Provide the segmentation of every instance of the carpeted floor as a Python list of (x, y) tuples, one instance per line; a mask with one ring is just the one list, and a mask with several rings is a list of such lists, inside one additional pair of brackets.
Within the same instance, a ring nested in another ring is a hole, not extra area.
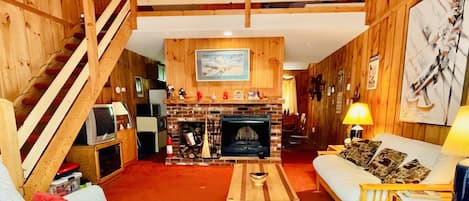
[[(137, 161), (127, 166), (123, 172), (105, 183), (101, 184), (109, 201), (189, 201), (221, 201), (226, 200), (226, 196), (228, 192), (233, 166), (168, 166), (164, 165), (164, 152), (143, 160)], [(283, 165), (289, 180), (299, 197), (303, 201), (328, 201), (333, 200), (324, 192), (314, 192), (315, 186), (315, 174), (311, 162), (315, 155), (315, 151), (303, 148), (291, 148), (282, 150), (282, 157)]]

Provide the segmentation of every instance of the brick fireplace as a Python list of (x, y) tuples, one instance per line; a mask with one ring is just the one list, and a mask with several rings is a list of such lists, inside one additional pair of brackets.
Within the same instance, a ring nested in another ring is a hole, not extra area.
[[(173, 149), (174, 157), (170, 158), (166, 158), (166, 164), (187, 165), (226, 165), (236, 163), (247, 163), (251, 162), (268, 163), (280, 163), (281, 145), (282, 107), (283, 100), (260, 100), (226, 101), (214, 102), (206, 101), (202, 102), (182, 100), (167, 100), (167, 131), (173, 138)], [(249, 135), (245, 134), (239, 134), (240, 131), (227, 132), (227, 128), (226, 124), (224, 125), (225, 131), (222, 132), (221, 118), (227, 119), (243, 117), (248, 117), (258, 118), (253, 121), (246, 121), (237, 124), (243, 125), (247, 123), (253, 123), (260, 122), (259, 118), (269, 124), (270, 132), (260, 129), (260, 125), (246, 126), (239, 126), (239, 130), (247, 130)], [(222, 143), (223, 132), (230, 133), (238, 138), (244, 139), (244, 144), (247, 140), (250, 144), (256, 143), (260, 146), (252, 146), (245, 149), (254, 150), (245, 154), (229, 154), (225, 151), (222, 152), (222, 147), (228, 147), (226, 141), (227, 135)], [(200, 152), (201, 152), (203, 136), (205, 129), (205, 120), (206, 116), (208, 120), (207, 129), (210, 148), (210, 157), (202, 158)], [(266, 142), (264, 135), (271, 135)]]

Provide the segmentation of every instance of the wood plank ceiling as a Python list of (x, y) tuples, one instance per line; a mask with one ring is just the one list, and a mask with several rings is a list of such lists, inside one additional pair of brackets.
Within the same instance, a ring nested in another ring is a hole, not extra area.
[(251, 14), (298, 13), (321, 12), (357, 12), (364, 11), (364, 0), (329, 0), (325, 1), (321, 0), (308, 1), (268, 0), (233, 0), (229, 1), (225, 0), (181, 0), (177, 1), (171, 0), (138, 0), (138, 10), (140, 11), (139, 16), (150, 16), (201, 15), (223, 15), (242, 14), (244, 11), (245, 19), (245, 27), (249, 28), (251, 24)]

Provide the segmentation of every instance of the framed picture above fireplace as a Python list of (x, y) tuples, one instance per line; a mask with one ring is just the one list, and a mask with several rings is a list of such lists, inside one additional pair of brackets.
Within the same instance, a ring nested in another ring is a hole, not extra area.
[(248, 81), (250, 76), (250, 49), (207, 49), (203, 50), (195, 50), (195, 54), (196, 80), (199, 81)]

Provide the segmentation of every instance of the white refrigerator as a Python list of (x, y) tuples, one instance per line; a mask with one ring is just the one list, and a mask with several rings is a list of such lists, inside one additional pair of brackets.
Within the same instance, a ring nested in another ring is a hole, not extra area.
[[(167, 114), (166, 106), (163, 102), (166, 98), (167, 94), (165, 89), (150, 89), (149, 92), (149, 100), (150, 104), (160, 104), (161, 116), (166, 116)], [(152, 111), (152, 115), (155, 112), (157, 111)], [(154, 108), (152, 107), (151, 107), (152, 109)]]

